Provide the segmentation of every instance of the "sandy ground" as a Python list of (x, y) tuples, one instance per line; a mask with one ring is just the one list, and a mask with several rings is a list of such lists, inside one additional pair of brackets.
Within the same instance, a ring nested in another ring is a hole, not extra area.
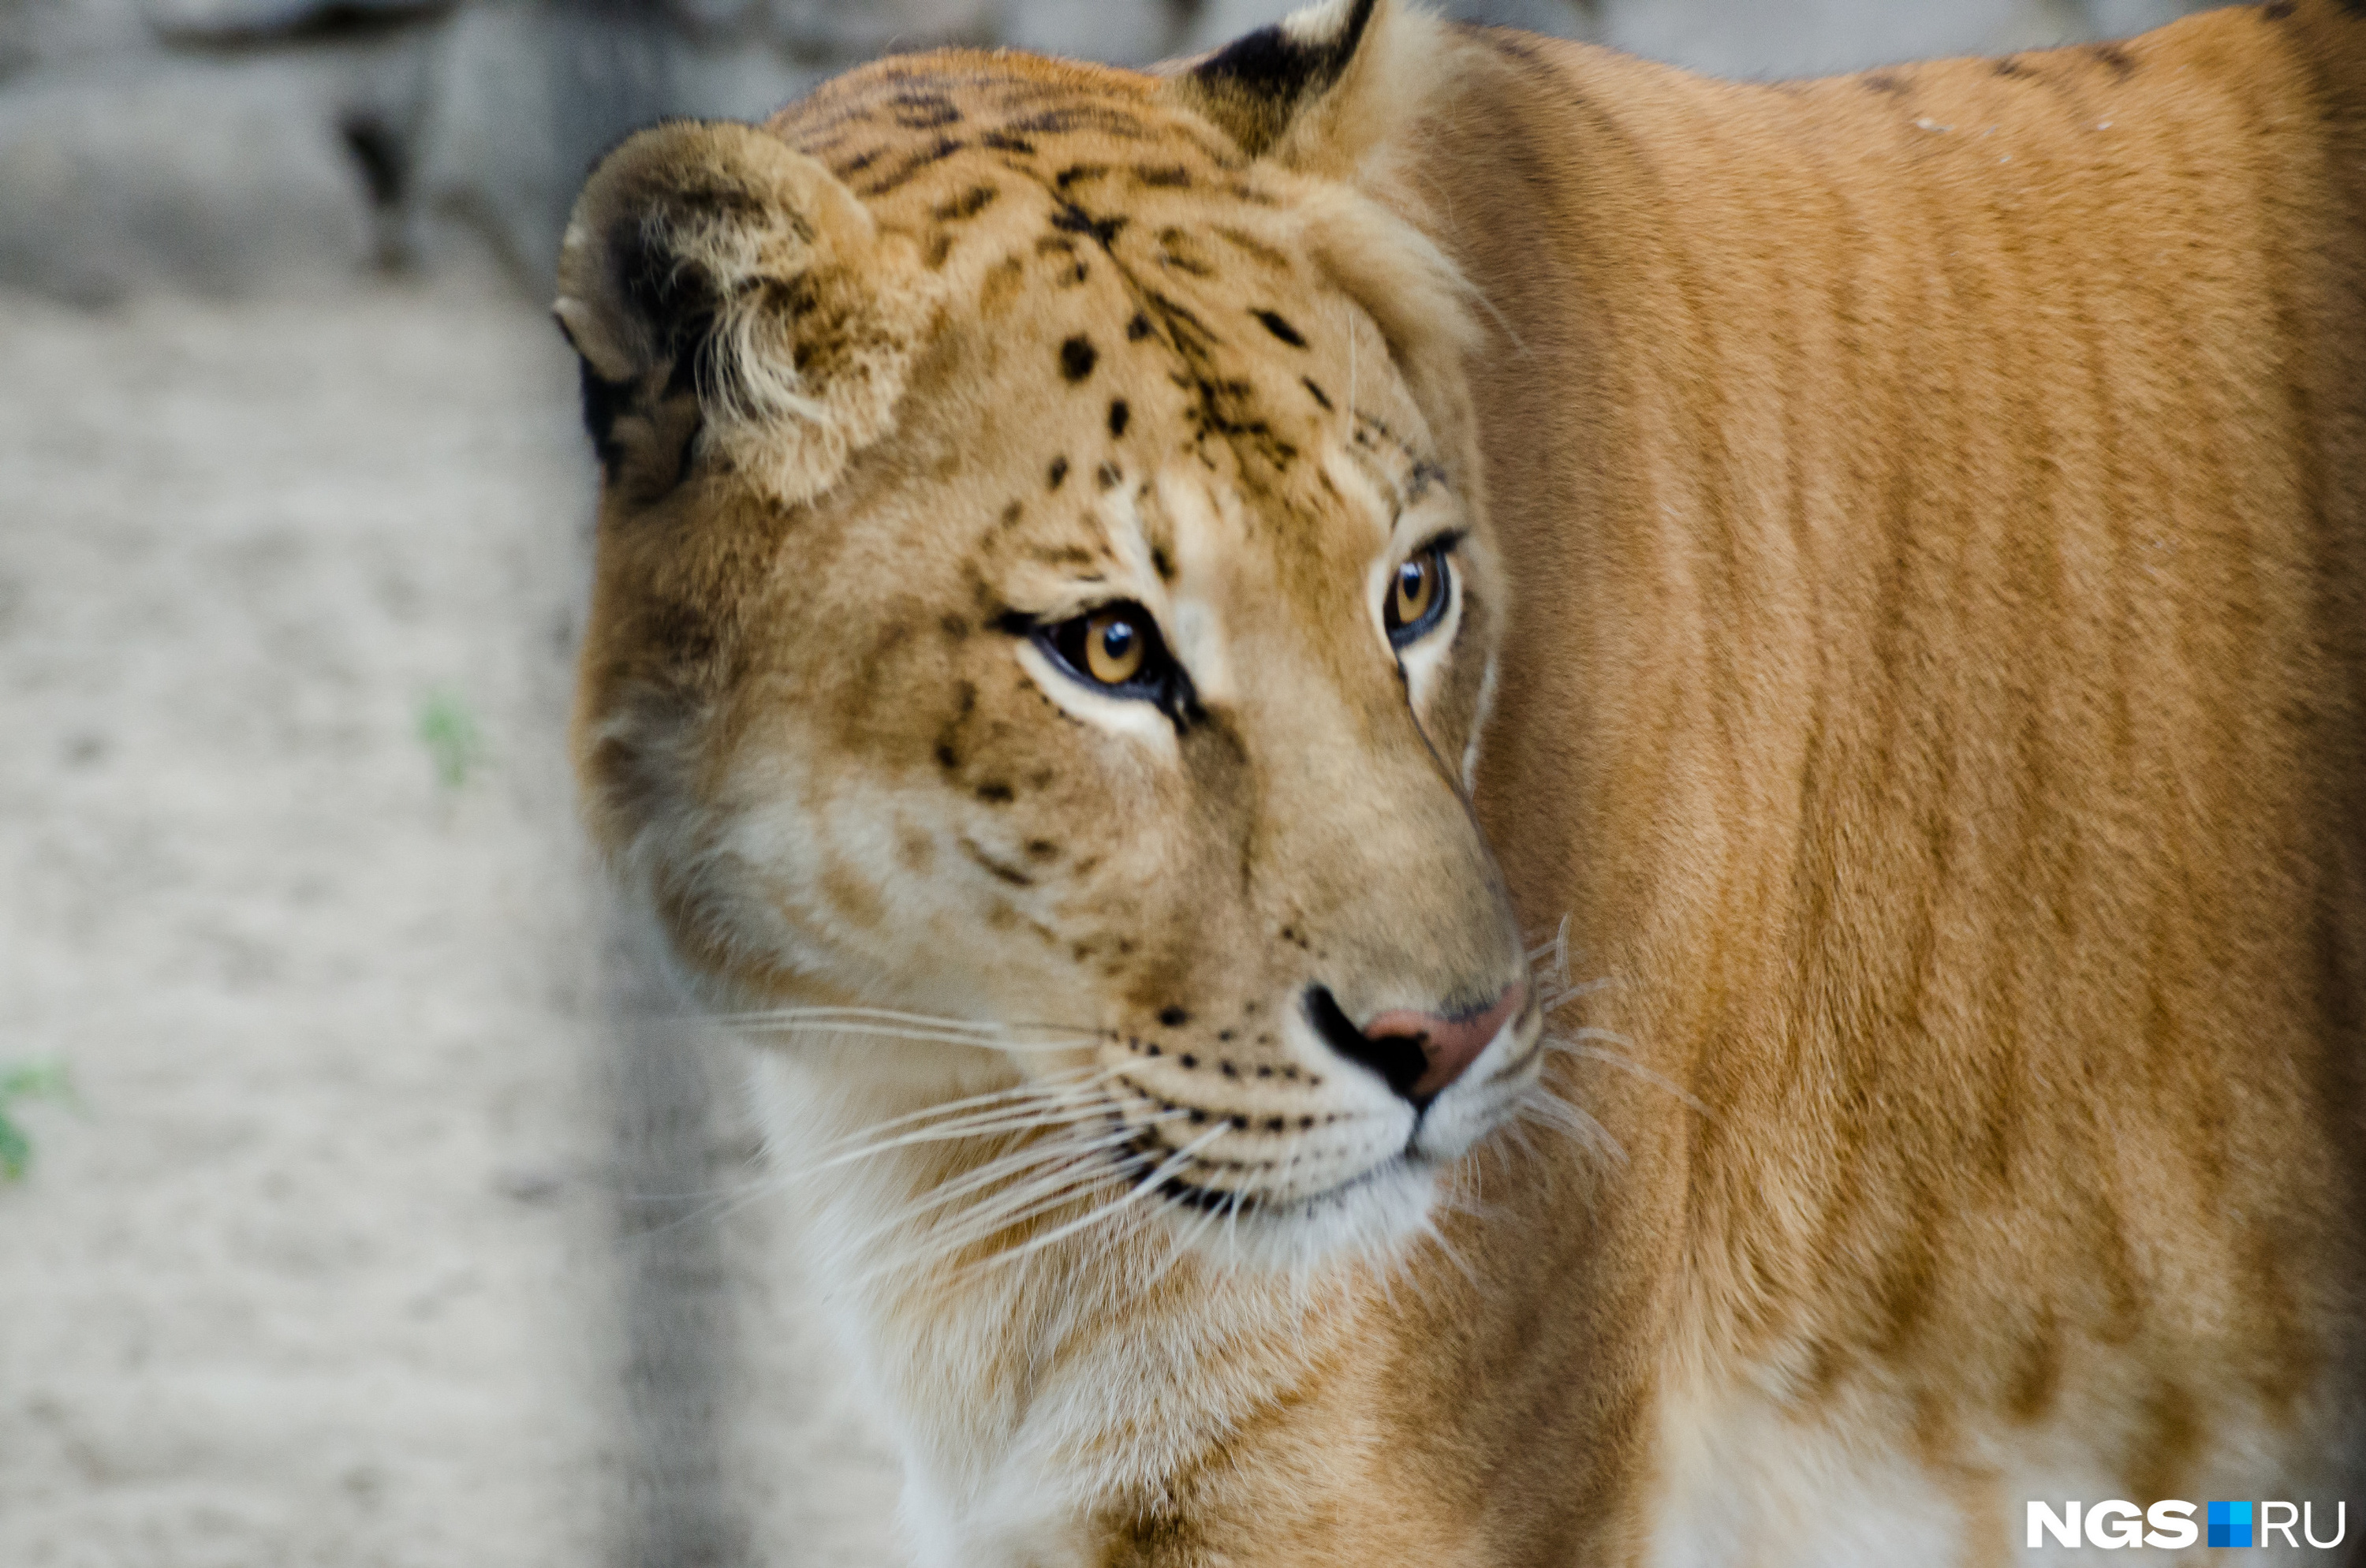
[[(0, 1194), (0, 1563), (124, 1568), (351, 1568), (649, 1562), (669, 1553), (667, 1446), (687, 1430), (716, 1457), (682, 1498), (711, 1545), (676, 1558), (787, 1564), (891, 1562), (892, 1470), (801, 1292), (791, 1215), (772, 1201), (715, 1213), (692, 1197), (751, 1179), (724, 1049), (679, 1027), (615, 1020), (603, 903), (573, 824), (560, 739), (584, 559), (590, 469), (569, 408), (572, 370), (541, 318), (513, 301), (446, 287), (297, 306), (145, 305), (97, 317), (0, 298), (0, 1063), (62, 1059), (84, 1105), (24, 1109), (37, 1168)], [(430, 706), (474, 724), (482, 748), (456, 785), (441, 780), (419, 729)], [(636, 1114), (653, 1066), (674, 1093), (659, 1134)], [(685, 1191), (635, 1190), (688, 1172)]]

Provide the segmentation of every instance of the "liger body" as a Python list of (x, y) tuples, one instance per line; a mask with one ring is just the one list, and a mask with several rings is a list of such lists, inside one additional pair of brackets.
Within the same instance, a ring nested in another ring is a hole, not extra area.
[(592, 827), (714, 1005), (768, 1035), (776, 1153), (802, 1181), (838, 1303), (906, 1447), (913, 1541), (928, 1564), (2002, 1563), (2022, 1557), (2028, 1499), (2343, 1498), (2360, 1480), (2360, 1044), (2366, 1024), (2365, 488), (2366, 21), (2328, 0), (2217, 11), (2126, 44), (1752, 87), (1363, 2), (1331, 6), (1161, 76), (964, 51), (888, 61), (839, 79), (761, 128), (673, 125), (631, 140), (593, 175), (569, 234), (559, 299), (607, 481), (578, 743)]

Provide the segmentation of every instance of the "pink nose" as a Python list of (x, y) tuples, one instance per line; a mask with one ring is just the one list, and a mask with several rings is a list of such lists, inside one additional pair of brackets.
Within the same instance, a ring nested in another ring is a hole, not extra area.
[(1369, 1021), (1361, 1032), (1371, 1042), (1411, 1039), (1419, 1048), (1426, 1066), (1405, 1092), (1415, 1102), (1425, 1102), (1455, 1082), (1511, 1020), (1516, 1017), (1527, 998), (1525, 983), (1515, 983), (1485, 1010), (1456, 1019), (1406, 1010), (1384, 1012)]

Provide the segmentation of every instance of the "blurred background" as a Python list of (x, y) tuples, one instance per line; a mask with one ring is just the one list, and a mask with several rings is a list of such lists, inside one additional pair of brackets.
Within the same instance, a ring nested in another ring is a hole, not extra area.
[[(574, 829), (562, 738), (593, 499), (569, 362), (542, 311), (566, 207), (590, 160), (628, 129), (667, 113), (758, 117), (873, 53), (962, 41), (1138, 62), (1211, 47), (1287, 10), (1273, 0), (0, 0), (0, 1562), (15, 1568), (716, 1568), (894, 1562), (895, 1465), (798, 1268), (794, 1197), (764, 1186), (729, 1043), (675, 1015), (606, 902)], [(1783, 76), (2125, 35), (2194, 8), (2177, 0), (1459, 0), (1448, 9), (1736, 75)]]

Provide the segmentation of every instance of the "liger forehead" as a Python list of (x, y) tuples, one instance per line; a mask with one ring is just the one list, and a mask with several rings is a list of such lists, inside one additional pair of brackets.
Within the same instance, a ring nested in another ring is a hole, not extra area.
[[(1039, 391), (1053, 400), (1050, 426), (1013, 444), (1037, 470), (1000, 511), (1000, 525), (1019, 536), (1105, 514), (1103, 498), (1123, 491), (1154, 535), (1161, 524), (1150, 482), (1178, 457), (1239, 494), (1244, 526), (1279, 530), (1267, 544), (1314, 548), (1342, 501), (1323, 456), (1347, 450), (1399, 503), (1433, 471), (1394, 397), (1371, 409), (1383, 352), (1374, 333), (1306, 260), (1278, 176), (1251, 164), (1212, 129), (1157, 101), (1147, 77), (1029, 58), (952, 53), (885, 62), (838, 81), (783, 115), (775, 127), (848, 183), (884, 227), (912, 235), (975, 332), (994, 338), (999, 379), (1014, 377), (1031, 408)], [(1088, 544), (1036, 539), (1032, 549), (1085, 552)]]

